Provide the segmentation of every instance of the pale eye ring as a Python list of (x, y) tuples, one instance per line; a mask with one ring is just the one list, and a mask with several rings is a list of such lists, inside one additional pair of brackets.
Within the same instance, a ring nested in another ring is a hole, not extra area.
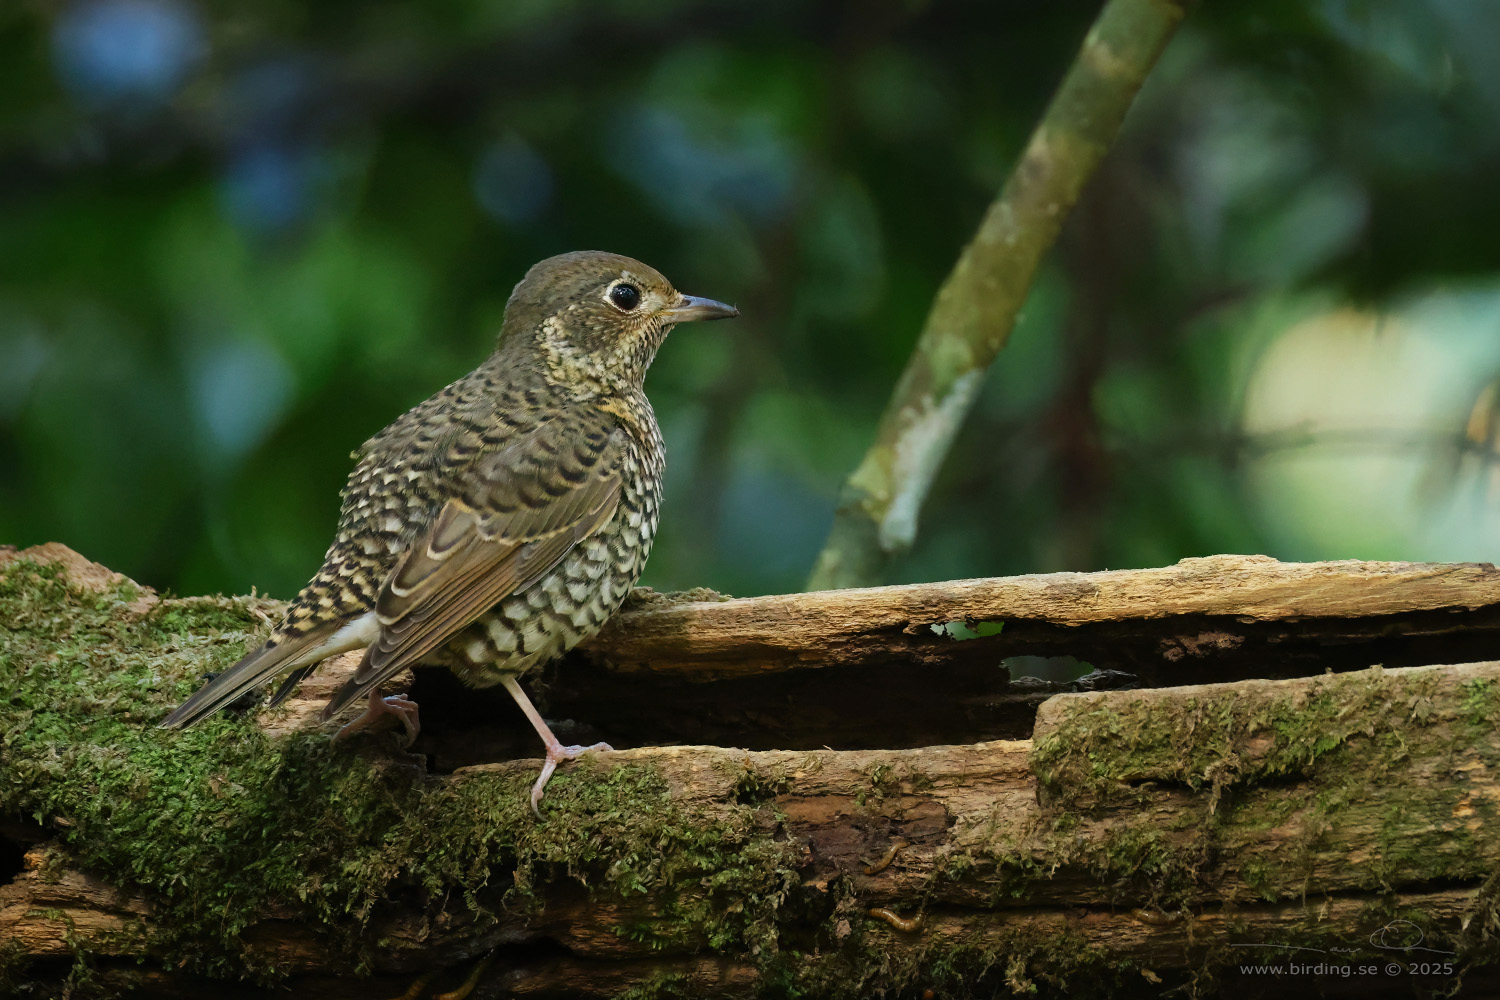
[(608, 292), (608, 296), (612, 304), (624, 311), (630, 311), (636, 308), (640, 303), (641, 295), (639, 288), (633, 284), (623, 281), (613, 286)]

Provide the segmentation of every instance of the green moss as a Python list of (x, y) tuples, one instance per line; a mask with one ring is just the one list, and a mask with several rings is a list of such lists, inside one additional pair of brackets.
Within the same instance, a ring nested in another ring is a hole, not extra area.
[[(151, 951), (165, 965), (212, 975), (274, 980), (277, 971), (246, 942), (248, 929), (267, 912), (294, 913), (350, 956), (351, 967), (368, 966), (377, 943), (367, 929), (382, 899), (421, 892), (434, 910), (445, 899), (460, 900), (483, 921), (499, 910), (536, 905), (548, 883), (570, 878), (609, 898), (623, 916), (617, 933), (666, 951), (711, 951), (759, 965), (766, 995), (852, 997), (937, 985), (956, 997), (980, 979), (1021, 988), (1103, 962), (1085, 943), (1017, 927), (956, 941), (926, 934), (898, 936), (869, 920), (848, 879), (822, 894), (799, 889), (800, 848), (780, 837), (767, 801), (787, 787), (787, 775), (752, 769), (731, 776), (737, 804), (709, 819), (678, 804), (653, 768), (582, 763), (554, 777), (540, 824), (527, 809), (528, 774), (496, 769), (446, 781), (430, 779), (386, 756), (336, 750), (318, 733), (272, 739), (246, 718), (222, 714), (184, 732), (161, 731), (154, 723), (198, 685), (202, 674), (231, 664), (266, 629), (264, 602), (225, 598), (163, 601), (142, 617), (126, 610), (131, 588), (100, 595), (72, 591), (53, 567), (13, 563), (0, 579), (0, 668), (11, 682), (0, 722), (0, 812), (57, 824), (70, 859), (153, 901)], [(913, 775), (873, 769), (869, 789), (876, 798), (915, 791)], [(639, 986), (639, 996), (674, 996), (688, 984), (668, 973)], [(95, 941), (78, 941), (74, 976), (85, 993)], [(22, 975), (20, 956), (0, 954), (0, 975)]]
[(12, 996), (19, 995), (21, 987), (25, 981), (27, 971), (31, 964), (25, 948), (19, 941), (0, 942), (0, 996)]
[[(900, 794), (900, 780), (890, 765), (882, 762), (872, 766), (869, 775), (869, 797), (878, 802), (890, 795)], [(863, 796), (858, 804), (862, 805), (866, 802)]]
[[(1027, 829), (993, 818), (964, 832), (961, 847), (940, 858), (934, 880), (990, 885), (992, 907), (1032, 896), (1051, 879), (1087, 877), (1114, 905), (1177, 912), (1265, 901), (1307, 903), (1306, 920), (1283, 927), (1270, 942), (1346, 949), (1352, 943), (1330, 934), (1307, 893), (1352, 846), (1375, 848), (1357, 868), (1340, 867), (1343, 885), (1379, 894), (1368, 916), (1375, 928), (1389, 919), (1411, 920), (1434, 943), (1453, 940), (1428, 917), (1413, 914), (1385, 915), (1393, 889), (1489, 879), (1495, 864), (1492, 830), (1496, 804), (1461, 781), (1427, 781), (1425, 774), (1449, 774), (1456, 766), (1489, 772), (1500, 766), (1489, 682), (1467, 681), (1455, 695), (1443, 671), (1389, 672), (1377, 670), (1320, 678), (1313, 684), (1206, 690), (1187, 700), (1150, 694), (1068, 698), (1051, 706), (1053, 714), (1037, 733), (1032, 758), (1045, 810)], [(1217, 969), (1243, 959), (1243, 954), (1207, 943), (1189, 988), (1211, 990)], [(1492, 903), (1478, 901), (1466, 926), (1497, 926)]]
[(762, 972), (771, 995), (838, 1000), (876, 996), (920, 996), (928, 989), (938, 996), (957, 998), (1042, 994), (1081, 998), (1110, 995), (1126, 966), (1078, 933), (1058, 929), (1054, 921), (1022, 919), (1011, 921), (997, 919), (984, 929), (972, 928), (954, 935), (928, 930), (919, 934), (895, 931), (867, 916), (856, 922), (850, 939), (842, 949), (784, 956)]
[[(1484, 796), (1470, 796), (1463, 782), (1421, 780), (1426, 769), (1448, 770), (1463, 759), (1488, 770), (1500, 766), (1500, 747), (1494, 738), (1493, 684), (1483, 678), (1466, 681), (1456, 699), (1437, 670), (1393, 673), (1377, 669), (1319, 678), (1312, 687), (1270, 684), (1236, 689), (1205, 689), (1195, 697), (1166, 699), (1153, 694), (1072, 697), (1052, 705), (1055, 714), (1038, 732), (1031, 756), (1044, 802), (1052, 806), (1051, 829), (1093, 824), (1088, 838), (992, 836), (974, 863), (994, 865), (1011, 893), (1025, 893), (1034, 869), (1048, 877), (1063, 865), (1084, 869), (1127, 899), (1148, 898), (1158, 907), (1222, 900), (1227, 875), (1237, 876), (1249, 900), (1301, 899), (1329, 852), (1338, 853), (1349, 829), (1377, 848), (1355, 872), (1361, 888), (1379, 891), (1437, 880), (1485, 878), (1495, 863), (1487, 835), (1496, 806)], [(1174, 797), (1173, 822), (1164, 824), (1153, 808), (1166, 795)], [(1027, 867), (1025, 858), (1052, 863)]]
[(1463, 930), (1462, 944), (1469, 955), (1492, 955), (1500, 938), (1500, 872), (1489, 876), (1476, 894), (1461, 923)]
[(1465, 683), (1462, 707), (1465, 721), (1472, 730), (1481, 733), (1493, 730), (1500, 721), (1500, 694), (1491, 678), (1475, 678)]
[[(1325, 677), (1314, 691), (1269, 685), (1255, 693), (1206, 692), (1197, 699), (1118, 698), (1072, 701), (1061, 723), (1037, 739), (1031, 759), (1045, 790), (1066, 790), (1069, 799), (1087, 798), (1104, 807), (1119, 802), (1142, 784), (1174, 784), (1196, 791), (1209, 787), (1219, 793), (1283, 778), (1312, 776), (1324, 756), (1344, 749), (1354, 740), (1367, 749), (1374, 739), (1387, 764), (1398, 762), (1405, 752), (1399, 743), (1402, 729), (1430, 723), (1432, 675), (1405, 675), (1398, 681), (1378, 669)], [(1487, 696), (1487, 686), (1469, 695), (1465, 705)]]
[(708, 947), (730, 952), (775, 951), (777, 909), (795, 880), (791, 850), (757, 826), (750, 806), (709, 823), (675, 803), (655, 770), (640, 766), (574, 768), (549, 785), (545, 822), (537, 823), (527, 805), (528, 774), (480, 772), (460, 781), (437, 781), (376, 752), (367, 757), (330, 747), (325, 735), (297, 734), (274, 741), (246, 719), (222, 714), (181, 733), (160, 730), (154, 725), (198, 684), (203, 673), (232, 663), (266, 626), (252, 599), (162, 601), (142, 618), (125, 611), (133, 587), (102, 595), (71, 591), (55, 567), (16, 563), (0, 579), (0, 671), (8, 680), (7, 700), (0, 712), (0, 813), (57, 824), (76, 861), (154, 902), (152, 950), (166, 963), (213, 975), (276, 975), (241, 937), (267, 911), (289, 909), (317, 926), (359, 966), (367, 966), (374, 943), (363, 933), (378, 902), (409, 885), (438, 905), (445, 898), (463, 899), (483, 920), (494, 906), (526, 904), (551, 880), (567, 877), (626, 900), (652, 893), (637, 922), (621, 931), (674, 947)]
[(931, 788), (933, 784), (931, 777), (905, 764), (894, 765), (884, 762), (877, 762), (870, 767), (868, 773), (868, 787), (856, 790), (856, 805), (860, 807), (884, 802), (888, 798), (917, 793)]
[[(293, 913), (347, 955), (352, 968), (368, 967), (378, 943), (368, 931), (379, 904), (395, 894), (422, 893), (433, 911), (445, 900), (460, 900), (482, 921), (538, 903), (549, 883), (569, 878), (608, 898), (623, 915), (617, 933), (665, 951), (711, 951), (759, 965), (766, 995), (854, 997), (937, 983), (954, 995), (982, 973), (1030, 988), (1034, 977), (1095, 964), (1086, 944), (1019, 930), (956, 942), (913, 934), (893, 948), (890, 933), (870, 922), (847, 879), (821, 895), (799, 890), (800, 847), (783, 839), (767, 801), (787, 787), (787, 775), (751, 769), (731, 776), (737, 804), (708, 818), (677, 803), (654, 768), (581, 763), (553, 778), (541, 824), (528, 812), (529, 775), (497, 768), (446, 781), (433, 780), (377, 751), (365, 756), (332, 747), (319, 733), (270, 738), (247, 718), (222, 714), (184, 732), (162, 731), (154, 724), (200, 683), (201, 674), (228, 666), (262, 635), (274, 605), (246, 599), (163, 600), (143, 616), (127, 610), (133, 587), (102, 595), (72, 591), (54, 566), (8, 565), (0, 582), (0, 669), (11, 682), (0, 720), (0, 812), (57, 825), (70, 859), (153, 901), (150, 949), (162, 964), (210, 975), (275, 980), (277, 972), (245, 939), (265, 912)], [(877, 797), (914, 791), (913, 777), (884, 768), (870, 773), (870, 792)], [(668, 973), (638, 987), (639, 996), (674, 996), (688, 984)], [(71, 975), (86, 994), (91, 952), (105, 943), (75, 941), (78, 961)], [(0, 953), (0, 977), (24, 975), (20, 954)], [(784, 926), (820, 927), (787, 941)]]
[[(1231, 865), (1250, 900), (1300, 899), (1336, 825), (1355, 817), (1379, 833), (1368, 886), (1378, 890), (1439, 874), (1484, 877), (1489, 853), (1468, 827), (1411, 819), (1477, 814), (1488, 830), (1496, 809), (1485, 797), (1466, 801), (1461, 783), (1409, 781), (1414, 763), (1447, 767), (1460, 758), (1500, 768), (1493, 732), (1495, 685), (1471, 680), (1459, 700), (1435, 697), (1436, 676), (1366, 672), (1326, 678), (1307, 696), (1270, 684), (1251, 698), (1207, 691), (1184, 707), (1124, 696), (1069, 699), (1053, 727), (1038, 734), (1032, 755), (1046, 809), (1032, 829), (1018, 830), (998, 813), (981, 822), (939, 859), (921, 900), (940, 900), (944, 883), (987, 884), (995, 911), (964, 932), (900, 933), (868, 917), (852, 879), (835, 879), (824, 891), (803, 887), (797, 869), (805, 855), (773, 804), (796, 769), (735, 765), (723, 775), (732, 794), (711, 816), (678, 802), (653, 767), (584, 761), (554, 777), (540, 824), (526, 806), (530, 774), (501, 768), (435, 781), (382, 751), (333, 750), (318, 733), (270, 738), (246, 718), (223, 714), (185, 732), (163, 732), (154, 725), (211, 671), (226, 667), (263, 634), (276, 606), (260, 600), (220, 598), (162, 601), (143, 616), (127, 609), (134, 587), (101, 595), (71, 590), (53, 567), (10, 564), (0, 577), (0, 671), (9, 683), (0, 714), (0, 813), (57, 825), (72, 861), (153, 900), (151, 951), (162, 963), (212, 975), (275, 978), (275, 971), (244, 940), (265, 912), (294, 913), (362, 968), (382, 944), (368, 931), (382, 900), (416, 895), (429, 912), (462, 904), (480, 923), (538, 905), (548, 887), (565, 879), (609, 900), (620, 917), (617, 934), (669, 953), (711, 952), (759, 966), (763, 995), (797, 997), (1033, 992), (1060, 985), (1072, 996), (1106, 992), (1127, 973), (1124, 964), (1080, 937), (1009, 909), (1063, 869), (1135, 905), (1170, 911), (1201, 905)], [(861, 796), (869, 805), (921, 792), (926, 777), (877, 763)], [(666, 997), (692, 992), (678, 972), (640, 984), (636, 995)], [(104, 941), (78, 941), (74, 977), (86, 992), (91, 955)], [(1296, 841), (1271, 864), (1259, 850), (1271, 830)], [(1476, 901), (1472, 926), (1495, 927), (1494, 891)], [(0, 952), (0, 987), (24, 973), (15, 949)], [(1306, 927), (1288, 930), (1289, 944), (1319, 933), (1313, 906)], [(1233, 954), (1204, 957), (1198, 984)], [(1189, 804), (1161, 822), (1163, 796)]]
[(669, 1000), (692, 995), (689, 985), (691, 980), (685, 973), (654, 973), (616, 996), (616, 1000)]
[(716, 760), (713, 766), (729, 783), (729, 794), (734, 801), (744, 804), (754, 804), (767, 803), (790, 789), (792, 780), (783, 767), (768, 770), (754, 767), (746, 757), (742, 761)]

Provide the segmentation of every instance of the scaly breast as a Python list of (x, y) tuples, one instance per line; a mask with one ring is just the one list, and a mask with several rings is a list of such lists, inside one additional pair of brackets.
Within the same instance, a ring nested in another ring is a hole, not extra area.
[(575, 546), (555, 568), (530, 587), (509, 596), (455, 637), (435, 658), (474, 687), (495, 685), (503, 675), (521, 673), (562, 654), (598, 631), (621, 604), (641, 575), (655, 535), (658, 521), (661, 463), (632, 448), (626, 457), (620, 501), (613, 516), (598, 531)]

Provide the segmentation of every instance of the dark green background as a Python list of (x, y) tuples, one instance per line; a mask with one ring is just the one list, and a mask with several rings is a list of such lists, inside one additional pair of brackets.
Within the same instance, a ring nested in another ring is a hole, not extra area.
[[(738, 303), (740, 321), (678, 329), (647, 380), (669, 445), (669, 480), (662, 532), (645, 581), (666, 588), (707, 585), (742, 594), (799, 589), (826, 534), (838, 485), (860, 456), (937, 287), (1005, 175), (1098, 8), (1058, 2), (342, 2), (12, 2), (0, 5), (0, 541), (24, 545), (55, 539), (146, 583), (187, 593), (260, 590), (289, 597), (313, 570), (331, 534), (349, 451), (399, 413), (477, 364), (490, 347), (509, 290), (533, 261), (572, 248), (602, 248), (644, 258), (686, 291)], [(1216, 0), (1198, 8), (1171, 47), (1044, 271), (1022, 322), (936, 485), (915, 551), (892, 571), (901, 580), (1156, 564), (1215, 551), (1263, 551), (1286, 558), (1400, 556), (1491, 557), (1480, 502), (1436, 544), (1400, 529), (1361, 533), (1327, 498), (1349, 488), (1335, 464), (1296, 491), (1256, 471), (1269, 453), (1318, 445), (1317, 435), (1267, 440), (1242, 422), (1243, 388), (1261, 353), (1292, 321), (1346, 308), (1393, 311), (1463, 288), (1483, 347), (1500, 252), (1500, 5), (1486, 2)], [(1463, 438), (1463, 420), (1500, 364), (1480, 348), (1457, 381), (1369, 393), (1435, 393), (1447, 408), (1413, 440), (1377, 427), (1357, 449), (1430, 456), (1412, 518), (1471, 484), (1452, 457), (1490, 456), (1483, 428)]]

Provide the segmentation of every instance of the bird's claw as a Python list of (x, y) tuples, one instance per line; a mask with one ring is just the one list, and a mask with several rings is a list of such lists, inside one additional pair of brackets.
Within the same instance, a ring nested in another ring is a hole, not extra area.
[(559, 763), (563, 761), (572, 760), (590, 751), (614, 750), (609, 744), (602, 742), (588, 746), (552, 744), (548, 746), (541, 772), (531, 791), (531, 808), (538, 819), (542, 818), (539, 807), (546, 786)]
[(334, 735), (332, 742), (337, 743), (360, 731), (373, 727), (392, 716), (399, 722), (406, 733), (403, 748), (409, 748), (415, 741), (420, 730), (419, 705), (403, 693), (384, 697), (372, 690), (366, 711), (343, 727)]

